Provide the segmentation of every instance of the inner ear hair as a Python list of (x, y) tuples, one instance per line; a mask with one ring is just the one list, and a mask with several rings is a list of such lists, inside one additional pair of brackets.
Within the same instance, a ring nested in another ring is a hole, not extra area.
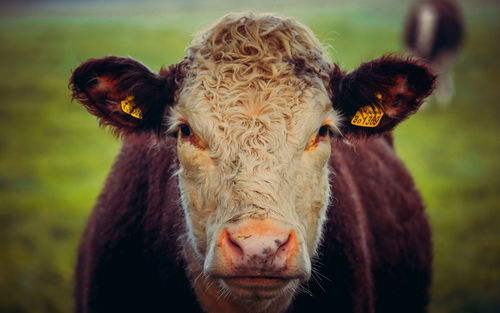
[(69, 84), (73, 98), (84, 105), (91, 114), (97, 116), (101, 125), (110, 127), (117, 136), (157, 130), (161, 127), (163, 115), (166, 106), (172, 104), (176, 87), (177, 66), (173, 65), (167, 68), (162, 68), (159, 74), (154, 73), (138, 61), (128, 58), (110, 56), (98, 59), (91, 59), (83, 63), (74, 70)]
[[(435, 76), (424, 63), (414, 58), (401, 58), (390, 55), (386, 55), (378, 59), (361, 64), (356, 70), (348, 74), (338, 69), (333, 69), (331, 86), (333, 97), (332, 102), (335, 109), (343, 114), (344, 120), (342, 124), (342, 131), (349, 134), (362, 135), (370, 135), (391, 130), (399, 123), (417, 111), (423, 101), (434, 89)], [(376, 117), (367, 117), (378, 120), (373, 124), (353, 123), (353, 117), (358, 116), (365, 117), (370, 114)]]

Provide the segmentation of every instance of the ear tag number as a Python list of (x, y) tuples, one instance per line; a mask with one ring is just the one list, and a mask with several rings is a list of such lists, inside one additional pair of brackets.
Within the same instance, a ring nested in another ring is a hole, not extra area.
[(134, 96), (129, 96), (122, 100), (121, 103), (121, 107), (123, 112), (132, 116), (138, 119), (142, 119), (142, 112), (139, 107), (136, 107), (136, 104), (134, 100)]
[(364, 127), (376, 127), (380, 122), (384, 114), (381, 103), (382, 95), (379, 93), (377, 93), (376, 96), (379, 100), (379, 105), (368, 105), (360, 108), (355, 114), (351, 121), (352, 125)]

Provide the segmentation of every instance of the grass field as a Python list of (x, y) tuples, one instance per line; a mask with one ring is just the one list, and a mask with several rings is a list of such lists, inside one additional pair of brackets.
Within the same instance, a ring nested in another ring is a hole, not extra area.
[[(140, 60), (153, 69), (180, 60), (193, 32), (207, 25), (224, 11), (215, 9), (207, 12), (177, 12), (151, 18), (126, 14), (81, 14), (76, 18), (61, 14), (22, 14), (14, 10), (0, 18), (0, 312), (72, 312), (72, 276), (78, 242), (88, 216), (120, 145), (109, 133), (98, 128), (95, 119), (76, 103), (71, 103), (67, 83), (72, 69), (87, 58), (108, 55), (129, 55)], [(448, 108), (437, 107), (431, 100), (424, 110), (398, 128), (395, 133), (397, 150), (412, 172), (425, 200), (433, 229), (435, 254), (431, 312), (500, 313), (500, 160), (499, 120), (500, 52), (500, 6), (490, 5), (485, 8), (471, 4), (466, 14), (467, 26), (467, 41), (455, 69), (456, 97)], [(331, 57), (347, 69), (353, 69), (359, 63), (387, 52), (401, 50), (400, 36), (404, 15), (400, 8), (381, 10), (350, 8), (335, 9), (323, 6), (305, 9), (291, 8), (274, 10), (295, 16), (312, 28), (321, 40), (331, 45)]]

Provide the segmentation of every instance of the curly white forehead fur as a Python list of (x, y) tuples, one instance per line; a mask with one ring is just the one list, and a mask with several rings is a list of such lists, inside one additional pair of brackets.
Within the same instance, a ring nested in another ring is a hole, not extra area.
[[(178, 109), (170, 115), (170, 131), (175, 130), (180, 123), (179, 116), (180, 112), (210, 113), (204, 117), (212, 116), (217, 119), (217, 128), (224, 130), (231, 122), (257, 124), (257, 130), (262, 131), (277, 119), (283, 119), (283, 113), (287, 122), (292, 122), (290, 118), (286, 118), (287, 112), (292, 115), (305, 108), (299, 104), (311, 103), (310, 98), (317, 97), (314, 102), (319, 106), (311, 109), (330, 109), (330, 105), (324, 106), (331, 96), (328, 86), (331, 69), (331, 62), (320, 43), (308, 28), (291, 18), (287, 18), (272, 14), (256, 14), (246, 12), (228, 14), (198, 34), (189, 47), (183, 70), (185, 74), (181, 94), (176, 97), (179, 101)], [(330, 125), (335, 130), (338, 117), (333, 116)], [(280, 106), (284, 110), (271, 115), (269, 111), (274, 111)], [(292, 131), (295, 125), (288, 125), (287, 131)], [(322, 99), (318, 95), (328, 95), (328, 99)], [(194, 124), (193, 129), (203, 126)], [(210, 112), (198, 112), (202, 110), (206, 109)]]
[(293, 19), (268, 14), (234, 13), (225, 16), (196, 37), (188, 49), (188, 54), (183, 63), (184, 78), (176, 103), (169, 115), (170, 132), (175, 131), (182, 123), (188, 124), (204, 144), (202, 150), (179, 141), (178, 152), (181, 167), (179, 172), (181, 192), (190, 230), (200, 251), (205, 250), (203, 246), (212, 225), (215, 227), (235, 218), (251, 215), (273, 216), (307, 232), (312, 252), (315, 248), (329, 195), (326, 164), (329, 154), (329, 144), (321, 147), (313, 154), (304, 159), (303, 152), (309, 141), (323, 124), (336, 131), (339, 118), (333, 110), (328, 86), (331, 72), (331, 62), (319, 42), (308, 28)]

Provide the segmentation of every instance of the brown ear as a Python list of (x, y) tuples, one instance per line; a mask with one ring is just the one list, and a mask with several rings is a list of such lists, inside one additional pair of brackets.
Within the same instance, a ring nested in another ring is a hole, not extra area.
[(72, 97), (84, 105), (90, 113), (98, 117), (101, 125), (111, 126), (116, 135), (124, 135), (149, 131), (158, 131), (161, 127), (164, 109), (172, 104), (173, 100), (176, 82), (176, 66), (171, 66), (167, 69), (162, 69), (159, 74), (154, 73), (141, 63), (130, 58), (109, 56), (98, 59), (90, 59), (83, 63), (74, 70), (69, 85), (72, 91)]
[(423, 101), (433, 91), (435, 77), (426, 66), (413, 59), (403, 59), (389, 56), (384, 57), (362, 64), (354, 71), (348, 74), (342, 71), (336, 66), (332, 74), (330, 85), (333, 95), (332, 101), (334, 109), (343, 114), (343, 122), (340, 128), (342, 132), (349, 135), (360, 136), (375, 134), (391, 130), (399, 123), (418, 110)]

